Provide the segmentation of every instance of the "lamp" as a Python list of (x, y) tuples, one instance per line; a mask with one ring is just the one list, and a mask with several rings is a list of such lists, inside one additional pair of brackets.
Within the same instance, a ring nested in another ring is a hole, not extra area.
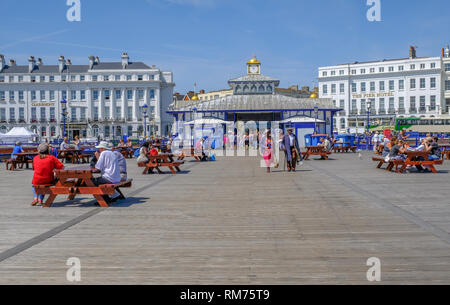
[(146, 122), (148, 115), (148, 106), (149, 105), (145, 104), (142, 106), (142, 110), (144, 117), (144, 137), (147, 138), (147, 122)]
[(63, 136), (64, 138), (67, 137), (66, 128), (66, 121), (67, 111), (66, 113), (67, 107), (67, 103), (66, 99), (62, 99), (60, 102), (61, 104), (63, 120)]
[(315, 128), (314, 126), (315, 131), (314, 131), (316, 134), (317, 130), (317, 121), (318, 117), (319, 107), (316, 103), (314, 107), (315, 119)]

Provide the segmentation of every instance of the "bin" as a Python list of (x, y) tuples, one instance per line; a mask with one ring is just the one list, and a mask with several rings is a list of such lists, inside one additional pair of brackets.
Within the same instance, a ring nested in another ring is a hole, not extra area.
[(305, 146), (312, 146), (312, 135), (310, 134), (306, 134), (305, 137)]

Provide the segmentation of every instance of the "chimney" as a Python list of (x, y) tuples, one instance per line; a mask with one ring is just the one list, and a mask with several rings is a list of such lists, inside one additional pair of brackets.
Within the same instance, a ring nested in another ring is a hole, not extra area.
[(415, 59), (416, 57), (416, 52), (415, 47), (411, 46), (410, 48), (409, 57), (411, 59)]
[(123, 69), (126, 69), (128, 67), (129, 63), (129, 57), (127, 53), (123, 53), (121, 59), (122, 57), (122, 65)]
[(39, 66), (43, 65), (43, 61), (42, 58), (38, 58), (37, 65)]
[(200, 90), (199, 94), (200, 93), (201, 94), (205, 94), (205, 90)]
[(10, 59), (9, 64), (10, 67), (16, 66), (16, 61), (14, 59)]
[(0, 54), (0, 72), (2, 72), (6, 64), (5, 60), (4, 55)]
[(95, 63), (95, 57), (93, 56), (89, 56), (89, 69), (92, 70)]
[(100, 63), (100, 60), (98, 56), (96, 56), (95, 59), (95, 63), (98, 64)]
[(447, 45), (445, 51), (445, 56), (446, 58), (450, 58), (450, 50), (449, 45)]
[(28, 59), (29, 63), (29, 70), (28, 68), (29, 73), (32, 73), (35, 68), (36, 64), (36, 62), (34, 56), (30, 56), (29, 61)]
[(66, 61), (64, 57), (65, 56), (60, 56), (59, 59), (59, 71), (61, 74), (64, 70), (66, 65)]

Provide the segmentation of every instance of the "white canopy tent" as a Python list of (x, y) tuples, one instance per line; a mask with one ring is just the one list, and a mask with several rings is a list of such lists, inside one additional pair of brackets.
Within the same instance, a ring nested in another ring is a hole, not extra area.
[(23, 127), (15, 127), (5, 134), (0, 134), (0, 141), (5, 144), (12, 144), (19, 141), (24, 143), (28, 142), (32, 142), (33, 138), (38, 138), (39, 136), (31, 131)]

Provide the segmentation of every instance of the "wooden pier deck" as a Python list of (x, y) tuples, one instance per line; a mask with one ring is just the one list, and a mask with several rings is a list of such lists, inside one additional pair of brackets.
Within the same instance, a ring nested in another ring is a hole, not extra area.
[(60, 197), (52, 209), (31, 208), (31, 171), (7, 172), (0, 168), (0, 284), (66, 284), (67, 259), (73, 257), (81, 259), (81, 284), (368, 284), (366, 277), (368, 257), (378, 257), (382, 262), (381, 284), (450, 284), (450, 212), (449, 161), (439, 168), (440, 174), (411, 174), (400, 175), (375, 169), (370, 155), (333, 155), (330, 161), (307, 161), (296, 174), (279, 170), (269, 175), (259, 165), (260, 160), (255, 158), (219, 158), (217, 162), (205, 163), (187, 162), (178, 175), (142, 175), (134, 160), (128, 160), (129, 177), (134, 179), (133, 189), (124, 191), (129, 198), (109, 209), (98, 209), (89, 197), (68, 204)]

